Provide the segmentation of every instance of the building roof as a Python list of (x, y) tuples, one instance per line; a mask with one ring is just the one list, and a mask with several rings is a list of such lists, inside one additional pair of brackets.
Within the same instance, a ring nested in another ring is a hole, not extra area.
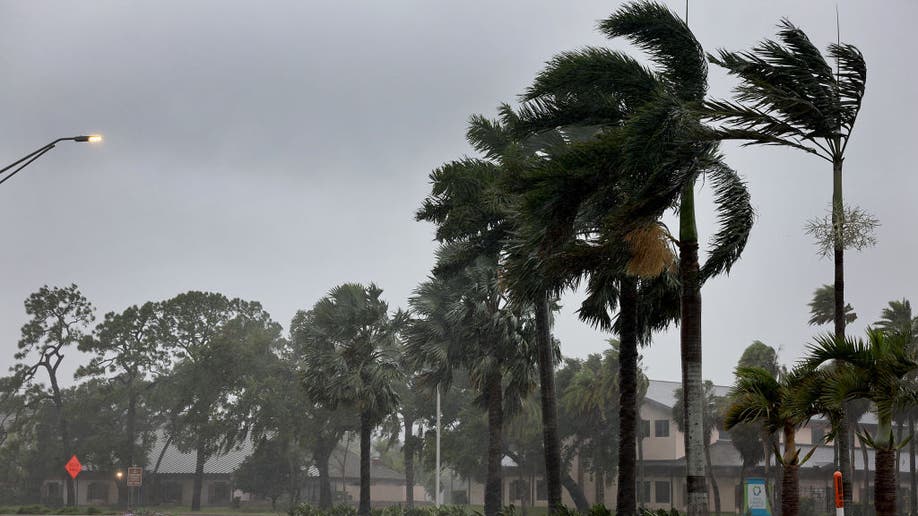
[[(674, 406), (676, 399), (676, 391), (682, 387), (682, 382), (658, 380), (649, 380), (649, 382), (645, 398), (646, 399), (669, 408)], [(725, 396), (729, 394), (730, 387), (714, 385), (716, 396)]]
[[(209, 458), (204, 465), (204, 474), (232, 474), (239, 466), (255, 449), (251, 440), (246, 440), (239, 446), (224, 454), (218, 454)], [(357, 445), (352, 443), (347, 449), (340, 445), (331, 455), (329, 462), (329, 475), (336, 479), (359, 479), (359, 464), (360, 460)], [(195, 470), (196, 452), (182, 453), (175, 445), (170, 445), (163, 456), (158, 472), (164, 474), (193, 474)], [(404, 474), (396, 471), (382, 464), (377, 460), (371, 461), (370, 475), (373, 480), (404, 480)], [(161, 434), (157, 434), (157, 441), (152, 448), (148, 460), (148, 469), (153, 469), (166, 441)], [(318, 469), (311, 465), (306, 472), (307, 476), (318, 476)]]

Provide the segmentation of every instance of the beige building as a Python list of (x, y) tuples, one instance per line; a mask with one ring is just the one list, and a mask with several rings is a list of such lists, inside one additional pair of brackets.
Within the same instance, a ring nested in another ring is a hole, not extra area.
[[(679, 430), (672, 416), (675, 394), (682, 383), (652, 380), (640, 410), (642, 438), (639, 456), (638, 495), (641, 504), (648, 509), (677, 509), (683, 512), (686, 507), (685, 460), (684, 435)], [(832, 476), (836, 468), (834, 445), (819, 444), (828, 431), (827, 422), (816, 419), (797, 432), (797, 442), (803, 457), (813, 446), (817, 448), (808, 462), (801, 467), (799, 476), (802, 504), (809, 504), (818, 513), (834, 513), (832, 502)], [(714, 429), (710, 449), (713, 475), (718, 487), (722, 513), (741, 513), (741, 457), (732, 444), (728, 433)], [(527, 505), (546, 506), (547, 499), (542, 478), (519, 479), (513, 462), (505, 458), (504, 481), (504, 504), (522, 505), (525, 497)], [(598, 490), (591, 475), (582, 471), (576, 457), (572, 462), (569, 474), (579, 484), (589, 504), (602, 503), (609, 507), (615, 507), (616, 479), (607, 479), (603, 489)], [(855, 470), (853, 501), (860, 503), (864, 496), (864, 451), (858, 442), (853, 450)], [(908, 455), (904, 452), (900, 458), (900, 501), (905, 504), (908, 499)], [(472, 504), (481, 505), (484, 499), (483, 484), (473, 482), (468, 487), (464, 484), (458, 488), (467, 492)], [(873, 451), (868, 448), (866, 455), (871, 472), (866, 493), (868, 502), (872, 502)], [(762, 462), (746, 470), (746, 477), (766, 477), (766, 465)], [(858, 426), (875, 430), (875, 419), (868, 413)], [(768, 472), (773, 480), (780, 482), (779, 472), (771, 458)], [(573, 508), (574, 504), (568, 491), (563, 489), (563, 503)], [(714, 511), (714, 490), (709, 480), (709, 508)], [(727, 394), (729, 387), (717, 386), (716, 393), (722, 396)], [(602, 500), (596, 495), (602, 491)]]

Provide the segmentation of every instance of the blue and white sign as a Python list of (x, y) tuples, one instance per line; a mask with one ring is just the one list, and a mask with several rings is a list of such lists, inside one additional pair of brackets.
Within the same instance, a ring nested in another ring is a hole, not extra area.
[(759, 478), (748, 478), (745, 483), (744, 490), (744, 501), (745, 509), (752, 516), (772, 516), (768, 504), (765, 479)]

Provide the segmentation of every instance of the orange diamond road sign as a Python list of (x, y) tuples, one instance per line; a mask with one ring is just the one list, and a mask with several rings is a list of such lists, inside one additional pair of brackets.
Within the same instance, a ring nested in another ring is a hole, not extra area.
[(75, 479), (82, 469), (82, 465), (81, 464), (75, 455), (73, 455), (70, 460), (66, 463), (65, 468), (72, 478)]
[(139, 467), (128, 467), (127, 470), (127, 486), (132, 487), (140, 487), (142, 484), (142, 480), (143, 468)]

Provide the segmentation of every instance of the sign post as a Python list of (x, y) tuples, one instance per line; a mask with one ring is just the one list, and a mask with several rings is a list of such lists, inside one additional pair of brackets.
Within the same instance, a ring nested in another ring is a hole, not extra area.
[[(82, 470), (82, 466), (75, 454), (70, 459), (65, 465), (65, 469), (75, 483), (77, 478), (77, 477)], [(78, 504), (78, 484), (76, 484), (74, 491), (75, 491), (74, 495), (75, 499), (73, 502), (76, 507)], [(70, 503), (70, 500), (67, 501)]]
[[(129, 501), (129, 508), (132, 507), (131, 501), (132, 497), (131, 495), (135, 492), (135, 488), (139, 488), (142, 484), (143, 468), (139, 467), (129, 467), (127, 470), (127, 481)], [(133, 497), (134, 504), (136, 504), (136, 497)]]
[(769, 508), (766, 487), (765, 479), (761, 478), (747, 478), (744, 488), (744, 511), (753, 516), (771, 516), (771, 512)]
[(844, 495), (842, 477), (842, 473), (836, 470), (833, 476), (834, 482), (835, 505), (836, 509), (836, 516), (844, 516)]

